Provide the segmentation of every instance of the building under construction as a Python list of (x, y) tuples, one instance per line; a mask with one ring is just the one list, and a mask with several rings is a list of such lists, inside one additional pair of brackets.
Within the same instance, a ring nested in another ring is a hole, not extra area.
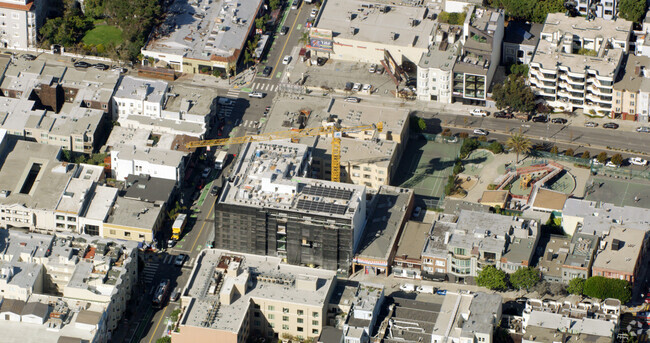
[(366, 216), (366, 187), (307, 178), (310, 174), (311, 148), (306, 145), (282, 141), (248, 143), (234, 165), (230, 180), (225, 185), (215, 207), (215, 247), (240, 252), (281, 257), (286, 263), (319, 267), (345, 273), (349, 271), (353, 254), (360, 240)]

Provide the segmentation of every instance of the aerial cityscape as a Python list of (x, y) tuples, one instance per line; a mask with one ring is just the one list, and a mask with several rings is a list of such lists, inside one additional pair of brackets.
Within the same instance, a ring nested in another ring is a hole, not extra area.
[(650, 0), (0, 0), (0, 343), (577, 343), (650, 343)]

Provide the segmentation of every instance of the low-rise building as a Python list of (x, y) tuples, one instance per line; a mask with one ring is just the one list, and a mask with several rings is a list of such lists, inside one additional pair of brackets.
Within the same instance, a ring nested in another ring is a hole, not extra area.
[[(637, 56), (630, 53), (623, 59), (621, 70), (614, 84), (615, 100), (614, 112), (621, 115), (621, 119), (628, 120), (638, 120), (643, 122), (647, 122), (648, 111), (647, 102), (647, 85), (650, 84), (650, 70), (646, 69), (650, 67), (650, 57), (644, 56)], [(643, 92), (644, 100), (641, 99)]]
[(432, 33), (433, 39), (427, 51), (422, 54), (418, 62), (417, 83), (417, 95), (419, 100), (428, 101), (435, 101), (443, 103), (452, 103), (452, 93), (453, 69), (460, 51), (462, 30), (461, 26), (441, 23), (434, 27)]
[(153, 241), (165, 218), (165, 213), (161, 205), (144, 201), (118, 197), (115, 202), (109, 215), (103, 226), (103, 237), (130, 240), (141, 242), (145, 241), (149, 243)]
[(538, 262), (538, 266), (542, 274), (543, 279), (550, 282), (559, 282), (567, 284), (574, 278), (579, 278), (586, 279), (591, 276), (591, 269), (598, 243), (598, 237), (592, 235), (581, 233), (577, 233), (572, 237), (551, 235), (545, 247), (544, 253)]
[(540, 37), (543, 25), (538, 23), (533, 23), (517, 21), (510, 21), (506, 27), (503, 41), (502, 62), (504, 65), (513, 64), (529, 64), (536, 50)]
[(430, 223), (415, 221), (408, 221), (397, 243), (397, 250), (395, 254), (392, 270), (394, 276), (407, 278), (422, 279), (423, 269), (422, 263), (423, 259), (422, 256), (424, 248), (432, 228)]
[(650, 209), (641, 208), (630, 206), (618, 206), (608, 203), (571, 198), (566, 201), (562, 215), (562, 225), (564, 230), (567, 234), (572, 235), (578, 231), (595, 235), (601, 237), (609, 232), (612, 226), (623, 224), (626, 227), (639, 229), (644, 231), (648, 230), (648, 218), (650, 218)]
[(375, 275), (380, 274), (388, 275), (397, 249), (397, 243), (407, 222), (413, 207), (414, 195), (413, 190), (389, 186), (382, 186), (369, 202), (368, 207), (369, 213), (362, 238), (354, 257), (352, 267), (353, 273), (362, 268), (365, 274)]
[(424, 243), (422, 251), (422, 277), (425, 279), (431, 279), (440, 281), (444, 281), (447, 277), (448, 269), (448, 247), (449, 239), (456, 226), (455, 221), (457, 218), (451, 215), (447, 215), (434, 222)]
[(170, 150), (164, 148), (140, 146), (127, 142), (124, 144), (115, 144), (110, 151), (112, 176), (118, 180), (126, 180), (129, 175), (146, 175), (175, 181), (180, 184), (184, 175), (186, 165), (188, 160), (186, 152)]
[(502, 299), (500, 295), (496, 294), (490, 294), (479, 292), (471, 294), (450, 292), (447, 292), (434, 326), (431, 338), (431, 343), (443, 343), (448, 341), (493, 342), (493, 334), (494, 330), (499, 324), (502, 312)]
[(360, 283), (355, 294), (350, 312), (347, 313), (346, 319), (343, 325), (343, 342), (358, 343), (368, 342), (373, 333), (373, 330), (378, 319), (384, 298), (384, 289), (383, 285)]
[(612, 227), (607, 235), (602, 238), (592, 268), (592, 275), (610, 278), (627, 280), (631, 283), (636, 283), (648, 242), (649, 230), (641, 230), (618, 225)]
[(173, 342), (184, 343), (203, 341), (215, 341), (227, 343), (235, 343), (244, 342), (253, 337), (265, 337), (271, 339), (293, 337), (299, 340), (319, 337), (325, 324), (328, 300), (332, 293), (336, 280), (335, 272), (283, 264), (280, 258), (236, 253), (220, 250), (204, 250), (197, 259), (197, 263), (181, 297), (183, 303), (187, 305), (182, 308), (178, 331), (172, 332)]

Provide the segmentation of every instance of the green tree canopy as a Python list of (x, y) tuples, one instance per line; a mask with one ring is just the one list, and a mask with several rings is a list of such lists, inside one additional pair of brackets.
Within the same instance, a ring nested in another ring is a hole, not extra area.
[(596, 158), (598, 162), (603, 163), (605, 163), (607, 161), (607, 157), (608, 157), (607, 153), (603, 151), (598, 154)]
[(531, 88), (525, 83), (525, 78), (512, 73), (504, 83), (499, 83), (494, 86), (493, 91), (493, 98), (496, 102), (496, 106), (500, 109), (506, 108), (510, 108), (516, 111), (523, 112), (531, 112), (535, 107), (535, 95)]
[(470, 138), (472, 139), (466, 139), (464, 140), (460, 150), (460, 157), (463, 158), (467, 157), (470, 153), (479, 147), (480, 145), (479, 141), (474, 138)]
[(506, 146), (511, 149), (516, 153), (516, 163), (519, 163), (519, 154), (525, 154), (529, 153), (532, 147), (531, 141), (520, 133), (516, 133), (510, 136), (506, 142)]
[(570, 280), (569, 284), (567, 288), (567, 291), (572, 294), (581, 295), (583, 294), (583, 290), (584, 286), (586, 280), (582, 278), (577, 277)]
[(504, 271), (496, 269), (494, 266), (487, 266), (479, 273), (476, 279), (477, 285), (488, 288), (488, 289), (502, 291), (507, 289), (506, 277), (506, 273)]
[(535, 1), (525, 0), (488, 0), (488, 3), (495, 7), (504, 8), (506, 13), (510, 16), (527, 21), (532, 21), (540, 23), (544, 22), (548, 13), (563, 12), (564, 10), (564, 0), (539, 0)]
[(519, 289), (530, 289), (538, 283), (540, 279), (540, 274), (538, 270), (534, 268), (530, 267), (527, 267), (519, 269), (510, 275), (510, 282), (514, 288)]
[(646, 0), (621, 0), (618, 5), (619, 15), (623, 18), (633, 22), (638, 22), (642, 19), (646, 12)]
[(500, 143), (496, 141), (494, 141), (489, 145), (487, 149), (493, 153), (495, 154), (499, 154), (503, 152), (503, 145)]
[(614, 155), (613, 155), (611, 159), (611, 162), (616, 165), (619, 166), (621, 165), (623, 161), (623, 158), (620, 153), (619, 155), (618, 153)]
[(583, 294), (590, 297), (602, 299), (611, 298), (615, 298), (620, 300), (624, 304), (629, 302), (631, 298), (631, 290), (630, 283), (625, 280), (607, 278), (600, 276), (593, 276), (586, 280), (583, 289)]

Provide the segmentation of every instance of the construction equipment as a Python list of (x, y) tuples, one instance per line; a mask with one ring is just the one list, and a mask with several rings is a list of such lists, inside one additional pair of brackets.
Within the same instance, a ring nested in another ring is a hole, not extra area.
[(321, 127), (299, 129), (254, 135), (249, 135), (237, 137), (209, 140), (194, 141), (187, 143), (186, 147), (190, 149), (195, 148), (236, 144), (243, 144), (253, 142), (261, 142), (286, 139), (294, 140), (305, 137), (326, 136), (332, 136), (331, 181), (336, 182), (340, 182), (340, 166), (341, 144), (341, 137), (345, 134), (355, 132), (371, 130), (379, 132), (383, 132), (383, 122), (378, 122), (377, 124), (348, 127), (341, 127), (334, 123), (328, 123)]

